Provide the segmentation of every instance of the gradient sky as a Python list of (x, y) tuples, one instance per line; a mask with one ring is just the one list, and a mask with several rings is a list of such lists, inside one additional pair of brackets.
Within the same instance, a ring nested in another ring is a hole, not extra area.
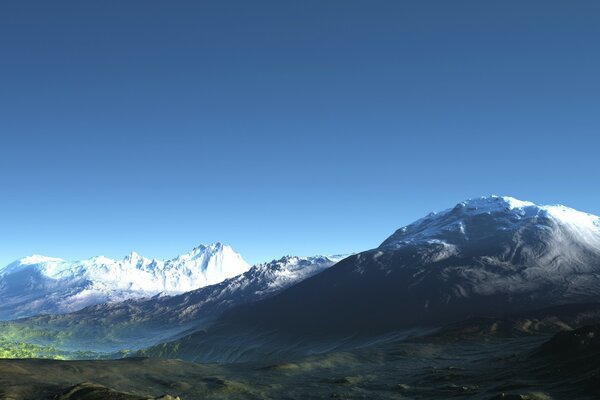
[(286, 254), (344, 253), (375, 247), (396, 229), (434, 210), (445, 209), (466, 198), (500, 193), (539, 203), (559, 203), (600, 215), (600, 30), (598, 1), (323, 1), (124, 1), (47, 1), (7, 0), (0, 3), (0, 266), (33, 252), (70, 259), (100, 255), (120, 258), (133, 249), (149, 257), (170, 258), (201, 243), (220, 241), (230, 244), (250, 262), (266, 261)]

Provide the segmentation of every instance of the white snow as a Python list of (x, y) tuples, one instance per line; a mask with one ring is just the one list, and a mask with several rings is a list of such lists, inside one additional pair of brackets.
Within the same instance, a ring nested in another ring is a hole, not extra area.
[(487, 212), (496, 210), (500, 208), (507, 208), (511, 210), (513, 209), (536, 206), (534, 203), (528, 201), (524, 201), (508, 196), (503, 196), (491, 195), (464, 201), (458, 204), (467, 207), (472, 210), (476, 210), (479, 212)]
[(578, 235), (581, 240), (590, 243), (596, 243), (600, 244), (600, 217), (590, 214), (582, 212), (560, 205), (556, 205), (552, 206), (542, 206), (541, 209), (545, 211), (548, 215), (558, 221), (562, 224), (569, 227), (570, 230)]
[[(464, 297), (474, 293), (485, 295), (505, 293), (530, 295), (532, 299), (547, 298), (551, 301), (588, 301), (592, 297), (600, 294), (600, 217), (561, 205), (540, 205), (504, 196), (488, 196), (461, 202), (454, 207), (438, 213), (431, 213), (418, 221), (399, 229), (385, 241), (373, 252), (389, 251), (393, 252), (409, 248), (418, 253), (418, 261), (411, 259), (407, 266), (415, 269), (414, 277), (438, 274), (440, 280), (446, 281), (449, 287), (455, 287), (455, 296)], [(445, 260), (455, 256), (455, 261), (440, 269), (430, 267), (434, 263)], [(420, 283), (417, 278), (415, 285)]]
[(148, 259), (133, 252), (120, 260), (116, 260), (101, 256), (84, 260), (72, 261), (37, 255), (26, 257), (11, 264), (0, 270), (0, 297), (4, 303), (0, 311), (0, 318), (28, 315), (44, 312), (62, 312), (71, 311), (100, 302), (113, 301), (152, 296), (160, 293), (172, 295), (181, 293), (218, 283), (248, 271), (251, 267), (231, 247), (220, 243), (216, 243), (208, 246), (200, 245), (188, 253), (169, 260)]
[(544, 218), (549, 219), (579, 239), (600, 248), (600, 217), (560, 205), (537, 205), (531, 202), (519, 200), (512, 197), (492, 195), (464, 201), (452, 208), (438, 213), (431, 213), (411, 224), (399, 229), (382, 244), (382, 246), (402, 246), (408, 244), (425, 243), (434, 239), (446, 243), (456, 241), (459, 237), (468, 241), (468, 232), (464, 220), (484, 214), (497, 217), (494, 229), (499, 231), (516, 229), (520, 225)]
[(332, 256), (315, 256), (311, 257), (291, 256), (286, 256), (279, 260), (264, 264), (260, 264), (252, 269), (262, 270), (269, 276), (265, 280), (269, 289), (260, 289), (264, 291), (271, 291), (290, 286), (294, 283), (301, 281), (333, 265), (347, 256), (345, 255), (334, 255)]
[(20, 260), (19, 260), (21, 264), (31, 264), (48, 263), (53, 262), (57, 263), (65, 261), (59, 258), (49, 257), (35, 254), (24, 258)]

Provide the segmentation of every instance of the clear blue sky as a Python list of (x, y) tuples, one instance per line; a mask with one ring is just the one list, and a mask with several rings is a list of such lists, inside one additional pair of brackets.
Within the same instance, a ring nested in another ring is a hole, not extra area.
[(149, 257), (172, 257), (200, 243), (220, 241), (230, 244), (252, 263), (290, 254), (343, 253), (375, 247), (396, 229), (433, 210), (444, 209), (463, 199), (496, 193), (542, 203), (560, 203), (600, 215), (599, 153), (600, 143), (600, 1), (320, 1), (43, 1), (0, 1), (0, 265), (34, 252), (71, 259), (101, 254), (120, 258), (133, 249)]

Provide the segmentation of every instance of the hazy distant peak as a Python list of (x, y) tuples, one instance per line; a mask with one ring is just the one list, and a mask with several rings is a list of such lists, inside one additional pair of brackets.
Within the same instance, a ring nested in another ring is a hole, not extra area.
[(206, 245), (200, 245), (189, 252), (169, 260), (148, 259), (135, 252), (130, 253), (122, 259), (116, 259), (100, 256), (82, 260), (68, 261), (58, 258), (33, 255), (17, 260), (0, 271), (0, 294), (6, 304), (15, 303), (8, 315), (21, 316), (44, 312), (62, 312), (74, 310), (100, 302), (152, 296), (159, 293), (178, 294), (221, 282), (226, 279), (242, 274), (250, 269), (250, 265), (229, 246), (218, 243)]

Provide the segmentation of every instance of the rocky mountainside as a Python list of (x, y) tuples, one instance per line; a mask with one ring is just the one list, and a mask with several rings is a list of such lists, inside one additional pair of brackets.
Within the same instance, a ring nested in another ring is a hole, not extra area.
[[(598, 217), (561, 206), (541, 206), (507, 197), (490, 196), (462, 202), (447, 210), (429, 215), (397, 231), (376, 248), (348, 257), (329, 269), (292, 287), (278, 295), (261, 302), (242, 306), (225, 313), (214, 328), (184, 340), (192, 359), (203, 359), (211, 348), (211, 357), (246, 357), (248, 348), (270, 351), (268, 347), (278, 338), (302, 338), (305, 344), (299, 352), (321, 351), (307, 343), (311, 340), (340, 343), (339, 338), (371, 337), (401, 330), (435, 327), (473, 317), (495, 317), (559, 305), (581, 303), (597, 303), (600, 299), (600, 221)], [(229, 346), (220, 353), (217, 346), (225, 346), (224, 338), (228, 338)], [(178, 356), (184, 356), (186, 350), (179, 346)], [(234, 339), (236, 350), (231, 350)]]
[(378, 247), (347, 258), (331, 269), (294, 287), (271, 300), (238, 311), (231, 315), (230, 321), (293, 331), (322, 332), (342, 331), (347, 333), (377, 331), (439, 324), (479, 315), (500, 315), (560, 304), (594, 302), (600, 300), (600, 218), (562, 206), (540, 206), (506, 197), (493, 196), (463, 202), (450, 209), (430, 215), (397, 231)]

